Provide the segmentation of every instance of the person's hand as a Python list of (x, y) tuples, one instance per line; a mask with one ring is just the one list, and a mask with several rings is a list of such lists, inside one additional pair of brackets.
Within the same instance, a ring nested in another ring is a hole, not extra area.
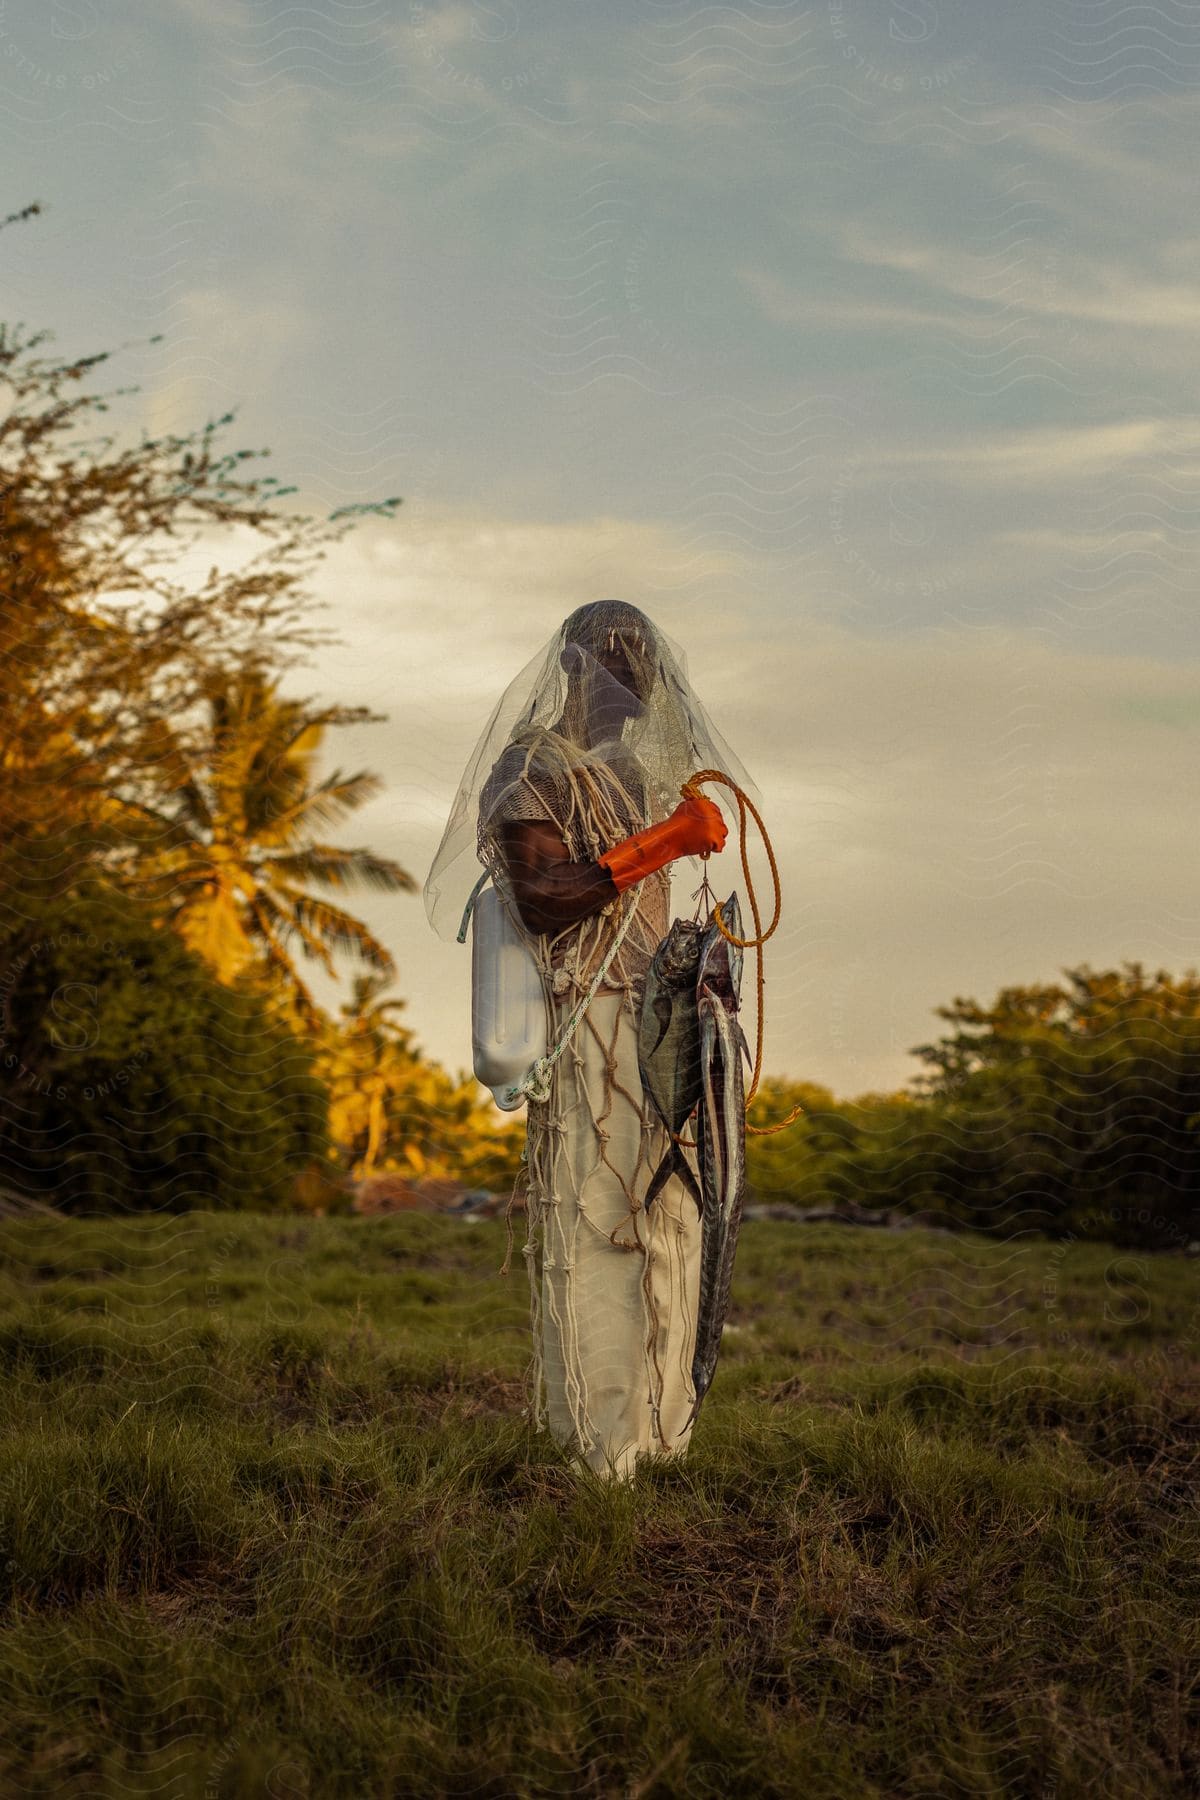
[(709, 854), (723, 847), (727, 834), (727, 827), (716, 805), (702, 796), (685, 799), (667, 819), (640, 832), (607, 850), (597, 859), (600, 866), (607, 868), (618, 891), (680, 857)]
[(724, 846), (728, 832), (724, 818), (715, 803), (703, 796), (684, 799), (667, 822), (675, 827), (679, 855), (702, 855), (720, 851)]

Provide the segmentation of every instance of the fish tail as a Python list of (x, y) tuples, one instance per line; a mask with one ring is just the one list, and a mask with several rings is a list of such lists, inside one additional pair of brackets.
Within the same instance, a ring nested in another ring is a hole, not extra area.
[(652, 1178), (643, 1201), (643, 1209), (648, 1215), (650, 1207), (672, 1172), (672, 1158), (669, 1151), (661, 1161)]
[(701, 1190), (693, 1173), (681, 1150), (679, 1158), (679, 1175), (684, 1185), (696, 1203), (699, 1221), (703, 1221), (704, 1215), (704, 1204)]
[(698, 1376), (694, 1370), (693, 1375), (693, 1384), (695, 1395), (694, 1401), (690, 1415), (678, 1436), (682, 1436), (695, 1422), (698, 1417), (709, 1383), (705, 1381), (702, 1371)]
[(695, 1395), (691, 1411), (683, 1430), (687, 1430), (697, 1419), (710, 1384), (702, 1376), (699, 1382), (694, 1381)]

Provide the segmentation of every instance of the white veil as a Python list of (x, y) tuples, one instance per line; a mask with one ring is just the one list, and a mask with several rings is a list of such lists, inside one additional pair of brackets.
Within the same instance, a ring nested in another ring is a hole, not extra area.
[[(504, 691), (469, 758), (423, 890), (427, 916), (439, 937), (455, 938), (465, 907), (488, 864), (488, 842), (498, 819), (523, 815), (549, 817), (559, 824), (573, 856), (593, 859), (611, 844), (582, 841), (572, 829), (578, 781), (587, 782), (589, 767), (598, 763), (621, 778), (616, 791), (633, 795), (626, 835), (667, 817), (680, 801), (682, 783), (702, 768), (720, 768), (758, 805), (758, 791), (690, 688), (684, 651), (633, 605), (611, 598), (579, 606), (563, 623)], [(624, 651), (639, 705), (630, 716), (629, 691), (599, 659), (616, 646)], [(704, 791), (736, 827), (738, 806), (729, 790), (716, 784)], [(606, 716), (618, 720), (599, 741), (589, 741), (587, 721)], [(542, 800), (529, 801), (532, 779)]]

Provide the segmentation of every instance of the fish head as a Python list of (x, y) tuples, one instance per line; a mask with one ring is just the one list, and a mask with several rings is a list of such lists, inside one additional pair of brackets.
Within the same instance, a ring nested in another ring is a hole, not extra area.
[[(698, 960), (697, 993), (707, 989), (721, 997), (730, 1009), (736, 1011), (739, 1005), (743, 955), (741, 946), (729, 943), (713, 916), (706, 929)], [(738, 939), (744, 935), (737, 894), (733, 892), (720, 906), (720, 915), (727, 931)]]
[(672, 988), (682, 987), (694, 980), (699, 959), (704, 928), (696, 921), (676, 919), (655, 953), (654, 959), (662, 984)]
[(696, 975), (704, 929), (697, 921), (676, 920), (654, 953), (647, 977), (639, 1029), (639, 1063), (644, 1087), (671, 1131), (679, 1131), (698, 1099), (700, 1078), (696, 984)]

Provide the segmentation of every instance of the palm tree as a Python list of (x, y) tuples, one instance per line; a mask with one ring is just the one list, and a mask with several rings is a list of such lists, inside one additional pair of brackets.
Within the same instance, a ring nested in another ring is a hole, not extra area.
[(373, 1174), (387, 1135), (386, 1104), (400, 1066), (404, 1066), (411, 1084), (411, 1071), (418, 1063), (409, 1031), (389, 1016), (404, 1011), (406, 1003), (399, 998), (382, 998), (390, 982), (387, 976), (373, 974), (354, 977), (351, 1001), (342, 1004), (340, 1028), (330, 1035), (330, 1062), (331, 1122), (336, 1140), (351, 1148), (363, 1127), (367, 1138), (361, 1156), (350, 1170), (357, 1180)]
[(316, 1069), (330, 1093), (330, 1132), (347, 1170), (356, 1181), (384, 1171), (459, 1181), (466, 1185), (512, 1186), (525, 1136), (523, 1124), (509, 1120), (498, 1128), (492, 1106), (471, 1076), (454, 1077), (424, 1057), (398, 1015), (405, 1011), (405, 1001), (385, 996), (390, 981), (376, 973), (355, 976), (351, 999), (342, 1004), (338, 1020), (327, 1020), (317, 1034)]
[(327, 844), (318, 835), (382, 790), (381, 778), (366, 772), (344, 777), (339, 769), (318, 782), (316, 762), (328, 724), (346, 722), (344, 708), (311, 709), (306, 702), (278, 698), (277, 683), (252, 666), (239, 671), (214, 670), (206, 683), (206, 728), (185, 735), (160, 716), (147, 727), (146, 750), (152, 785), (167, 796), (164, 803), (139, 806), (145, 829), (136, 863), (120, 879), (155, 898), (169, 922), (227, 984), (260, 966), (269, 980), (290, 990), (303, 1016), (316, 1019), (320, 1013), (296, 968), (291, 949), (294, 939), (334, 976), (333, 952), (349, 951), (382, 976), (395, 974), (394, 958), (359, 919), (309, 890), (314, 886), (340, 890), (361, 883), (382, 892), (413, 892), (417, 883), (401, 866), (366, 849)]

